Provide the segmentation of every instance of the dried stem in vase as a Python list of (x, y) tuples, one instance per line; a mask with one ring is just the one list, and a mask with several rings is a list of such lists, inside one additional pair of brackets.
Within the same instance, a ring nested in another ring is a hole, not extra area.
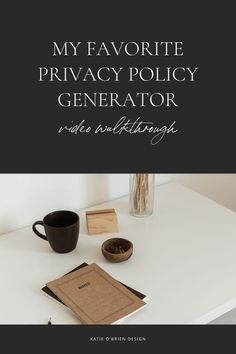
[(134, 197), (133, 206), (134, 204), (134, 208), (139, 214), (146, 212), (148, 208), (149, 204), (149, 178), (148, 174), (135, 174), (134, 177), (134, 185), (133, 183), (134, 189), (134, 194), (133, 192)]

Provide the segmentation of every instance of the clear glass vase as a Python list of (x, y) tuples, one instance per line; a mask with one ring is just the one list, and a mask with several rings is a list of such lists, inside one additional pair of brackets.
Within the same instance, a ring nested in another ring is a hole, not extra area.
[(150, 215), (153, 213), (154, 195), (154, 190), (155, 174), (147, 174), (139, 173), (137, 174), (130, 174), (130, 214), (137, 217), (145, 217)]

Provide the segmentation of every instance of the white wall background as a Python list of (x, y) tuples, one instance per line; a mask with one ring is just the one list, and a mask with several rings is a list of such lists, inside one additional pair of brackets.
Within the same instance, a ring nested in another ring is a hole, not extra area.
[[(32, 222), (42, 218), (47, 212), (58, 209), (65, 209), (78, 210), (128, 193), (129, 183), (129, 178), (128, 174), (2, 174), (0, 177), (0, 234), (32, 224)], [(228, 207), (236, 211), (236, 174), (189, 174), (185, 175), (181, 174), (176, 175), (160, 174), (155, 177), (158, 184), (164, 183), (173, 180), (177, 180), (186, 185)]]

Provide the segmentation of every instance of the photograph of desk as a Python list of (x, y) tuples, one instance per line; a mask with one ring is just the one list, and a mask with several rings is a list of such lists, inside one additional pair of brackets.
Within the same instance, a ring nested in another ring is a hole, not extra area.
[[(197, 193), (177, 183), (168, 183), (157, 187), (155, 197), (155, 206), (153, 215), (146, 218), (137, 218), (129, 215), (128, 196), (97, 205), (90, 209), (115, 208), (118, 217), (119, 233), (89, 236), (86, 229), (85, 210), (79, 211), (81, 227), (77, 248), (73, 252), (65, 254), (58, 254), (52, 251), (48, 243), (34, 235), (31, 226), (0, 236), (0, 324), (46, 324), (51, 316), (53, 324), (79, 324), (78, 320), (70, 310), (44, 296), (41, 290), (45, 283), (58, 277), (84, 262), (90, 263), (95, 262), (101, 267), (118, 280), (142, 292), (148, 296), (146, 308), (125, 320), (123, 324), (207, 324), (228, 311), (236, 307), (236, 213)], [(103, 256), (100, 249), (102, 242), (114, 235), (132, 240), (134, 247), (133, 256), (127, 261), (119, 264), (109, 263)]]

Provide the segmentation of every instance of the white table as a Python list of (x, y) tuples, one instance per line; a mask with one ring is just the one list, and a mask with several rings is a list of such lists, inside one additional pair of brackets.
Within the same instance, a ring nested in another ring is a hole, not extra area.
[(128, 208), (128, 197), (117, 199), (97, 206), (94, 208), (113, 208), (117, 209), (120, 231), (117, 235), (130, 239), (134, 245), (134, 254), (127, 262), (112, 264), (105, 260), (99, 250), (102, 242), (114, 235), (87, 236), (84, 211), (79, 212), (81, 219), (81, 230), (76, 250), (67, 254), (57, 254), (51, 250), (49, 244), (35, 235), (29, 227), (0, 236), (0, 324), (45, 324), (50, 316), (54, 324), (75, 324), (80, 323), (70, 310), (44, 296), (40, 289), (47, 282), (62, 275), (83, 262), (91, 263), (95, 262), (119, 280), (148, 295), (148, 304), (146, 308), (125, 320), (124, 324), (171, 324), (208, 323), (236, 306), (236, 213), (179, 184), (169, 183), (156, 188), (155, 214), (147, 218), (136, 218), (129, 215)]

